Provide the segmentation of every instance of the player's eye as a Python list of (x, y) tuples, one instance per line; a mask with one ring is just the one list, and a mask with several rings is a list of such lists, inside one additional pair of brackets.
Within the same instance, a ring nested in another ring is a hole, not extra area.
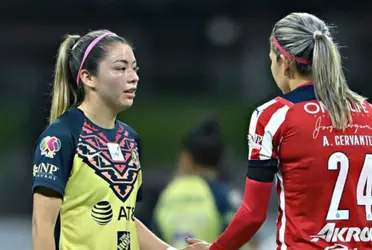
[(140, 68), (137, 66), (135, 68), (134, 66), (134, 71), (137, 72), (138, 72)]
[(121, 67), (117, 69), (120, 71), (125, 71), (126, 69), (126, 67)]

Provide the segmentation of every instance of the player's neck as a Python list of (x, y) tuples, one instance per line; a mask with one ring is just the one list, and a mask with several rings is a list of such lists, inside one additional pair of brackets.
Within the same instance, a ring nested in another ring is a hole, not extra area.
[(216, 179), (217, 177), (217, 172), (214, 170), (206, 168), (203, 168), (199, 170), (199, 175), (205, 178), (210, 179)]
[(289, 80), (289, 84), (290, 90), (291, 91), (302, 85), (306, 84), (313, 81), (312, 80), (311, 78), (297, 78)]
[(101, 102), (97, 100), (98, 101), (88, 100), (84, 100), (80, 106), (78, 108), (82, 110), (87, 118), (93, 122), (95, 124), (100, 127), (107, 129), (111, 129), (115, 127), (115, 124), (117, 113), (113, 111)]

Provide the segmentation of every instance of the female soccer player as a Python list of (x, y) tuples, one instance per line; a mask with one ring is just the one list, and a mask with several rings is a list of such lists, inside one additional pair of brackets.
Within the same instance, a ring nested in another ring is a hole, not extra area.
[(237, 249), (250, 239), (265, 221), (273, 179), (276, 177), (279, 200), (279, 216), (277, 222), (277, 250), (348, 249), (352, 250), (372, 249), (372, 107), (364, 98), (349, 89), (343, 72), (339, 50), (326, 24), (321, 20), (313, 15), (305, 13), (292, 13), (275, 23), (270, 39), (271, 45), (270, 57), (272, 74), (277, 84), (284, 94), (258, 107), (252, 114), (249, 130), (249, 161), (244, 198), (241, 206), (229, 226), (221, 236), (211, 245), (192, 239), (187, 240), (190, 244), (195, 243), (192, 249), (230, 250)]
[(140, 188), (142, 180), (140, 161), (140, 143), (138, 135), (132, 128), (116, 119), (118, 113), (132, 106), (139, 80), (137, 63), (131, 47), (125, 39), (107, 30), (101, 30), (88, 33), (84, 36), (68, 36), (60, 47), (56, 65), (52, 105), (50, 116), (50, 125), (41, 135), (37, 142), (33, 171), (33, 250), (71, 249), (86, 250), (158, 250), (173, 249), (150, 232), (134, 215), (136, 202), (140, 197)]

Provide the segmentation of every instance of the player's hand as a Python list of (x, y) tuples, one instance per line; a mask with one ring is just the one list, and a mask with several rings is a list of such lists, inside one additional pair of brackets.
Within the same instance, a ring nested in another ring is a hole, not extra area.
[(185, 240), (189, 245), (188, 247), (183, 249), (184, 250), (208, 250), (210, 248), (211, 244), (201, 240), (190, 238), (186, 238)]
[(204, 242), (197, 242), (199, 243), (191, 244), (187, 247), (180, 250), (209, 250), (209, 249), (211, 245), (211, 244)]

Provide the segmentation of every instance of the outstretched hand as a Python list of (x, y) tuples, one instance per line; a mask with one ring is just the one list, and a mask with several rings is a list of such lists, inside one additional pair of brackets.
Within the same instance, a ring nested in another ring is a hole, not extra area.
[(190, 238), (186, 238), (185, 240), (189, 245), (189, 246), (181, 250), (209, 250), (211, 244), (208, 243), (202, 240)]

